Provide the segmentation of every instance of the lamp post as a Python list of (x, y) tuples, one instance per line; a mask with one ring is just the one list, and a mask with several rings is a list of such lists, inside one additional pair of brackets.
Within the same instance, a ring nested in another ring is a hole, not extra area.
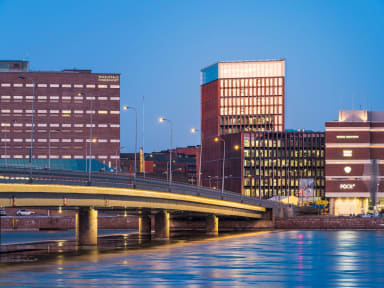
[[(51, 167), (51, 131), (49, 128), (49, 135), (48, 150), (48, 169), (52, 168)], [(54, 130), (57, 132), (58, 132), (62, 131), (59, 129)]]
[(136, 181), (137, 165), (137, 160), (136, 156), (137, 152), (137, 111), (135, 107), (129, 106), (123, 106), (124, 111), (125, 110), (129, 110), (129, 109), (134, 111), (135, 113), (135, 140), (134, 157), (134, 185), (136, 185)]
[(31, 126), (32, 124), (31, 131), (31, 136), (30, 147), (29, 156), (30, 168), (30, 172), (29, 183), (32, 183), (32, 168), (33, 154), (34, 126), (34, 119), (35, 109), (34, 109), (36, 94), (36, 82), (32, 79), (28, 78), (24, 76), (18, 76), (18, 78), (24, 80), (29, 79), (33, 84), (33, 92), (32, 105), (32, 109)]
[[(199, 161), (199, 169), (198, 182), (198, 186), (201, 186), (201, 174), (202, 174), (201, 170), (202, 154), (202, 146), (203, 148), (202, 139), (202, 133), (201, 136), (200, 150)], [(197, 133), (195, 132), (201, 131), (195, 128), (192, 128), (191, 131), (193, 133)]]
[(214, 140), (216, 142), (223, 142), (223, 148), (224, 146), (223, 152), (223, 156), (222, 173), (222, 187), (221, 192), (223, 198), (224, 188), (224, 181), (225, 177), (224, 173), (225, 163), (225, 143), (224, 139), (217, 137), (215, 137)]
[(169, 177), (169, 185), (171, 185), (172, 181), (172, 121), (168, 119), (161, 117), (160, 116), (159, 121), (160, 123), (164, 122), (168, 122), (170, 126), (170, 163), (170, 167), (169, 172), (170, 170)]

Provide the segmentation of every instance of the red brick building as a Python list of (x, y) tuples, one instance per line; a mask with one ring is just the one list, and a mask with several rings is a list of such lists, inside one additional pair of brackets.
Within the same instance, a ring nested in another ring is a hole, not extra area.
[[(0, 109), (1, 137), (0, 154), (2, 159), (28, 159), (31, 140), (32, 125), (34, 127), (33, 148), (33, 159), (84, 159), (90, 157), (89, 144), (92, 138), (92, 158), (114, 167), (116, 160), (119, 161), (120, 145), (120, 74), (94, 73), (89, 70), (65, 70), (56, 72), (50, 71), (30, 71), (28, 62), (22, 61), (0, 61)], [(32, 114), (35, 118), (32, 123)], [(32, 108), (32, 103), (34, 107), (34, 114)]]
[[(179, 147), (172, 151), (172, 179), (176, 182), (187, 182), (191, 184), (196, 184), (197, 182), (196, 174), (199, 158), (197, 158), (200, 147), (198, 146), (190, 146), (186, 147)], [(168, 179), (169, 165), (169, 158), (170, 154), (168, 149), (160, 152), (145, 153), (145, 172), (147, 177), (153, 177), (157, 178)], [(134, 172), (134, 153), (121, 153), (121, 169), (126, 172)], [(142, 162), (143, 153), (137, 153), (137, 167), (139, 167)]]
[(217, 170), (219, 165), (217, 160), (222, 158), (221, 151), (217, 144), (213, 142), (214, 137), (242, 132), (273, 131), (285, 131), (284, 110), (285, 94), (285, 60), (271, 60), (267, 61), (218, 62), (201, 70), (201, 123), (202, 153), (202, 167), (201, 175), (203, 183), (211, 182), (211, 178), (219, 174), (211, 172)]
[[(377, 181), (375, 198), (377, 210), (384, 208), (384, 129), (384, 111), (373, 111), (360, 110), (356, 111), (340, 111), (338, 121), (326, 122), (326, 163), (325, 167), (326, 181), (326, 196), (330, 201), (330, 213), (334, 215), (344, 215), (366, 213), (372, 204), (371, 184)], [(378, 177), (373, 177), (373, 169), (378, 171)]]

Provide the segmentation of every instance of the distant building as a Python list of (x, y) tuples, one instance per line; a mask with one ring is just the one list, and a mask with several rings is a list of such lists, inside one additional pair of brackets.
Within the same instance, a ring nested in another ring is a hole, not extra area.
[[(176, 182), (184, 182), (192, 184), (197, 184), (196, 170), (198, 162), (197, 154), (199, 150), (199, 146), (189, 146), (187, 147), (176, 148), (172, 153), (172, 179)], [(149, 177), (160, 178), (166, 180), (168, 179), (169, 169), (169, 158), (170, 154), (168, 149), (160, 152), (145, 153), (145, 159), (144, 163), (146, 176)], [(134, 153), (121, 153), (121, 169), (125, 172), (134, 172)], [(136, 157), (137, 169), (138, 173), (142, 173), (139, 168), (142, 161), (142, 154), (137, 153)]]
[[(326, 197), (328, 197), (330, 202), (330, 213), (333, 215), (348, 215), (353, 214), (366, 213), (370, 207), (376, 204), (377, 209), (381, 211), (384, 207), (384, 111), (352, 110), (354, 111), (339, 111), (339, 120), (326, 123)], [(376, 199), (375, 204), (371, 199)]]
[[(245, 195), (260, 198), (270, 198), (277, 195), (282, 196), (295, 195), (300, 197), (300, 181), (313, 181), (313, 194), (309, 200), (315, 200), (324, 197), (325, 192), (324, 171), (324, 132), (301, 131), (271, 132), (246, 132), (221, 136), (226, 145), (224, 177), (225, 190), (233, 191)], [(203, 153), (206, 153), (204, 172), (204, 185), (221, 190), (223, 151), (223, 143), (216, 142), (212, 139), (214, 149), (210, 150), (206, 149)]]
[[(6, 161), (22, 165), (29, 162), (32, 125), (34, 127), (33, 144), (33, 159), (36, 159), (35, 164), (49, 166), (49, 157), (53, 165), (59, 160), (83, 160), (91, 157), (111, 167), (119, 166), (120, 138), (120, 75), (107, 73), (93, 73), (89, 70), (79, 70), (75, 69), (58, 71), (30, 71), (28, 61), (0, 61), (0, 103), (1, 109), (0, 118), (1, 128), (0, 135), (1, 143), (0, 147), (1, 163)], [(91, 138), (93, 142), (91, 153), (89, 147)], [(34, 114), (31, 106), (34, 105)], [(86, 165), (84, 160), (82, 166)]]

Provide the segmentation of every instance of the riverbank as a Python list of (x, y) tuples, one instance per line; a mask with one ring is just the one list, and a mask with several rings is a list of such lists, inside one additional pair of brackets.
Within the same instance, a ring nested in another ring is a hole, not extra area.
[[(254, 220), (238, 219), (234, 220), (226, 219), (220, 219), (219, 224), (219, 228), (220, 232), (240, 231), (250, 231), (264, 229), (279, 229), (298, 230), (302, 229), (311, 230), (321, 230), (334, 229), (343, 230), (366, 229), (384, 229), (384, 217), (370, 218), (334, 216), (327, 216), (305, 215), (307, 216), (287, 217), (281, 218), (277, 217), (273, 220)], [(2, 216), (0, 226), (2, 232), (15, 231), (30, 231), (53, 230), (71, 230), (75, 229), (75, 216), (27, 216), (23, 217), (17, 216)], [(138, 217), (129, 215), (130, 216), (98, 216), (98, 225), (99, 229), (105, 229), (136, 230), (138, 226)], [(206, 227), (206, 223), (204, 219), (184, 219), (176, 218), (171, 220), (171, 230), (187, 230), (199, 232), (205, 231)], [(152, 221), (152, 229), (154, 229), (154, 221)]]
[(310, 216), (299, 216), (301, 217), (283, 218), (275, 218), (274, 229), (295, 230), (380, 230), (384, 229), (384, 217), (363, 218), (354, 216)]

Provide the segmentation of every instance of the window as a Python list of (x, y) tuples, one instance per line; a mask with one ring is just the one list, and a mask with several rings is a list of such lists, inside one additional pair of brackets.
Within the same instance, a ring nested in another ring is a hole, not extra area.
[(343, 157), (352, 157), (352, 150), (343, 150)]

